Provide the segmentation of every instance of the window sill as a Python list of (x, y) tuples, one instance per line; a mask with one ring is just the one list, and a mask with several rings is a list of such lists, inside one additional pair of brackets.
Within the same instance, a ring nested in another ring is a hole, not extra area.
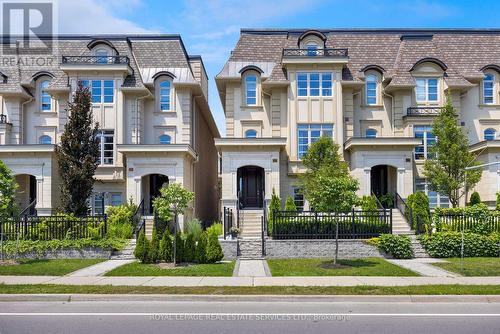
[(382, 104), (362, 104), (361, 107), (364, 108), (373, 108), (375, 107), (380, 108), (385, 106)]
[(263, 109), (263, 106), (261, 105), (242, 105), (241, 108), (250, 109)]
[(35, 112), (34, 113), (34, 114), (39, 115), (55, 115), (59, 114), (55, 111), (37, 111)]
[(154, 114), (160, 115), (159, 114), (171, 115), (176, 114), (176, 111), (172, 110), (168, 111), (154, 111)]
[(484, 108), (491, 108), (491, 107), (495, 108), (499, 108), (500, 106), (500, 104), (495, 103), (491, 104), (486, 104), (482, 103), (477, 105), (479, 106), (477, 107)]

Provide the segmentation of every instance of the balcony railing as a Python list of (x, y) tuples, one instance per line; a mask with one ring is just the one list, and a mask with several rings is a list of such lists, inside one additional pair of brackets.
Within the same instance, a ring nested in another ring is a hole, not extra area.
[(64, 64), (79, 65), (83, 65), (87, 64), (92, 65), (98, 65), (121, 64), (130, 64), (129, 56), (62, 56), (62, 63)]
[(434, 116), (439, 114), (444, 108), (445, 107), (410, 107), (408, 108), (407, 109), (407, 116)]
[(314, 49), (300, 49), (284, 49), (282, 54), (284, 58), (304, 58), (311, 57), (332, 58), (344, 58), (348, 57), (348, 49), (344, 48), (336, 48)]

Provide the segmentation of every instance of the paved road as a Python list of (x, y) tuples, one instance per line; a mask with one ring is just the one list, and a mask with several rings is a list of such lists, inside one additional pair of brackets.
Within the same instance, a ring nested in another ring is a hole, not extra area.
[(464, 333), (500, 334), (500, 303), (472, 302), (431, 302), (385, 301), (332, 301), (320, 298), (266, 299), (224, 300), (201, 297), (193, 297), (188, 299), (160, 300), (120, 300), (36, 301), (16, 301), (0, 302), (0, 334), (21, 333), (150, 333), (273, 333), (392, 333), (450, 333), (457, 334)]

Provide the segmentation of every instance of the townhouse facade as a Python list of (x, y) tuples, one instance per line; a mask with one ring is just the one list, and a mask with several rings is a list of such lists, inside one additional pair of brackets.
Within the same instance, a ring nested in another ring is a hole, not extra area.
[[(215, 139), (220, 156), (220, 177), (222, 185), (221, 206), (236, 209), (260, 209), (269, 204), (273, 190), (283, 199), (291, 195), (299, 209), (310, 209), (300, 192), (298, 177), (304, 170), (301, 160), (309, 145), (322, 136), (329, 136), (340, 146), (343, 157), (349, 164), (352, 175), (360, 182), (359, 195), (397, 194), (403, 198), (420, 189), (428, 194), (431, 207), (446, 207), (450, 205), (448, 198), (430, 190), (423, 174), (423, 164), (436, 140), (432, 134), (432, 122), (443, 106), (448, 95), (457, 111), (457, 121), (470, 138), (470, 148), (482, 163), (496, 162), (500, 157), (500, 94), (500, 30), (409, 29), (307, 30), (244, 29), (228, 60), (216, 78), (217, 87), (225, 112), (227, 133), (225, 138)], [(483, 201), (494, 205), (495, 195), (500, 189), (500, 165), (493, 165), (484, 169), (481, 181), (476, 187)]]
[[(13, 172), (19, 185), (17, 199), (21, 209), (34, 202), (38, 215), (48, 215), (56, 212), (59, 204), (59, 173), (54, 151), (55, 144), (59, 143), (68, 117), (67, 106), (79, 83), (91, 90), (93, 116), (99, 127), (100, 156), (93, 195), (89, 200), (94, 214), (103, 212), (105, 206), (116, 205), (131, 201), (137, 204), (143, 203), (146, 213), (152, 213), (152, 201), (164, 184), (171, 182), (180, 183), (197, 195), (187, 215), (209, 221), (217, 218), (218, 193), (217, 182), (217, 154), (213, 139), (220, 136), (208, 105), (208, 77), (201, 57), (188, 54), (179, 35), (113, 36), (60, 36), (38, 42), (45, 47), (50, 46), (50, 54), (28, 55), (20, 51), (1, 56), (14, 60), (0, 65), (0, 158)], [(27, 56), (36, 61), (30, 63)]]

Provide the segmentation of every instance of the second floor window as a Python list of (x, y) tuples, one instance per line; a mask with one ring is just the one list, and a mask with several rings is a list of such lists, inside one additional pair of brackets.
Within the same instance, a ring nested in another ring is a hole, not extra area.
[(245, 87), (246, 105), (256, 105), (257, 103), (257, 76), (252, 74), (253, 75), (247, 75), (245, 78)]
[(91, 92), (92, 99), (92, 103), (114, 103), (114, 80), (83, 80), (80, 81), (83, 86), (89, 88)]
[(417, 102), (438, 102), (438, 78), (420, 78), (416, 80), (416, 98)]
[(377, 131), (374, 129), (366, 129), (365, 133), (365, 137), (368, 138), (376, 138), (377, 134)]
[(52, 138), (50, 136), (46, 135), (42, 135), (39, 139), (39, 144), (45, 145), (49, 145), (52, 144)]
[(483, 81), (483, 103), (486, 104), (493, 104), (494, 102), (494, 82), (495, 78), (494, 75), (490, 74), (486, 74)]
[(301, 158), (306, 153), (308, 148), (311, 144), (315, 142), (322, 136), (333, 138), (333, 124), (298, 124), (298, 157)]
[(159, 143), (162, 144), (171, 144), (171, 137), (168, 135), (161, 135), (159, 138)]
[(52, 102), (51, 96), (47, 93), (46, 89), (48, 88), (50, 82), (49, 80), (45, 80), (41, 82), (40, 87), (40, 102), (41, 110), (42, 112), (46, 112), (51, 111), (51, 100)]
[(256, 130), (250, 129), (245, 132), (245, 138), (255, 138), (257, 137), (257, 133)]
[(367, 76), (366, 81), (366, 104), (369, 105), (373, 105), (377, 103), (377, 77), (372, 74)]
[(496, 138), (496, 130), (491, 128), (484, 130), (484, 140), (488, 141), (497, 139)]
[(97, 134), (97, 138), (99, 142), (100, 157), (99, 157), (98, 161), (100, 165), (113, 165), (114, 161), (114, 130), (102, 130)]
[(415, 159), (425, 159), (430, 158), (429, 149), (436, 143), (436, 138), (432, 132), (432, 127), (428, 125), (414, 125), (414, 137), (422, 140), (422, 144), (416, 147), (415, 148)]
[(436, 192), (431, 190), (428, 184), (425, 179), (416, 179), (415, 182), (415, 190), (424, 192), (428, 197), (429, 203), (429, 207), (432, 208), (440, 207), (444, 208), (448, 208), (450, 205), (449, 199), (446, 195), (440, 194)]
[(159, 98), (160, 100), (160, 111), (164, 112), (172, 110), (171, 109), (171, 103), (170, 99), (171, 95), (171, 81), (169, 80), (164, 80), (159, 84), (160, 88)]
[(331, 71), (326, 73), (297, 73), (297, 92), (298, 96), (332, 96), (332, 75)]

